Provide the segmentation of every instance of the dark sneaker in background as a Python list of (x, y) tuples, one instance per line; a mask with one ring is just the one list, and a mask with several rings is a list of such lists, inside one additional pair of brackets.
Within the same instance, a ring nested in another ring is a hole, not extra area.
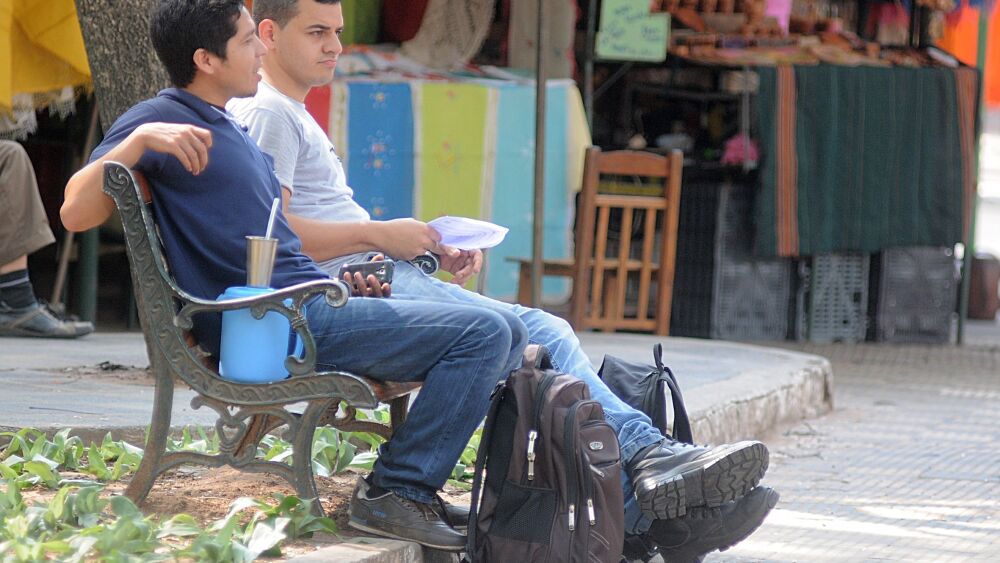
[(448, 551), (463, 551), (466, 545), (466, 535), (456, 530), (444, 520), (440, 513), (443, 507), (413, 501), (399, 496), (392, 492), (378, 489), (359, 477), (349, 505), (349, 525), (358, 530), (390, 538), (412, 541), (431, 548)]
[(462, 531), (467, 530), (469, 522), (470, 508), (468, 505), (458, 505), (449, 503), (443, 500), (439, 494), (436, 498), (440, 508), (439, 514), (443, 515), (445, 521), (457, 530)]
[(642, 512), (652, 519), (673, 519), (685, 515), (689, 508), (702, 506), (715, 507), (739, 498), (756, 486), (768, 468), (769, 454), (765, 445), (757, 441), (746, 441), (715, 446), (698, 446), (667, 439), (660, 443), (650, 446), (636, 454), (625, 469), (635, 488), (635, 494)]
[(61, 316), (44, 304), (35, 303), (27, 307), (13, 308), (0, 304), (0, 337), (76, 338), (95, 331), (92, 323), (78, 321)]

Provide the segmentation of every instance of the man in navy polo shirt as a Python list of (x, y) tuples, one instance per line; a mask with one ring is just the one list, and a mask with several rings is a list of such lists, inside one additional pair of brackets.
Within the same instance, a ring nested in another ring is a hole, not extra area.
[[(266, 225), (271, 203), (281, 190), (271, 162), (223, 108), (230, 98), (255, 94), (263, 49), (242, 0), (160, 0), (153, 14), (150, 31), (158, 55), (176, 88), (165, 89), (155, 98), (137, 104), (116, 121), (85, 167), (69, 180), (60, 217), (69, 230), (80, 231), (97, 226), (110, 216), (114, 202), (101, 191), (104, 162), (114, 160), (144, 173), (151, 183), (155, 214), (171, 271), (186, 292), (212, 300), (228, 287), (246, 283), (244, 235), (260, 233)], [(490, 391), (505, 374), (518, 365), (527, 339), (525, 326), (514, 316), (467, 306), (402, 299), (351, 298), (343, 308), (333, 309), (320, 299), (307, 305), (307, 317), (318, 347), (318, 364), (396, 381), (423, 380), (423, 387), (406, 421), (380, 453), (371, 480), (371, 490), (359, 505), (367, 511), (372, 530), (443, 549), (461, 550), (466, 537), (452, 527), (464, 514), (436, 498), (475, 428), (485, 416)], [(328, 276), (301, 252), (301, 243), (280, 213), (273, 231), (279, 240), (272, 284), (279, 288)], [(195, 326), (196, 337), (213, 353), (218, 353), (218, 324), (201, 319)]]

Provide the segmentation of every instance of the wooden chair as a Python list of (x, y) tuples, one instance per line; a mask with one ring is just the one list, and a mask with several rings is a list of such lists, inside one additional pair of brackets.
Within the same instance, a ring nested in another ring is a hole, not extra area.
[[(575, 232), (576, 250), (574, 259), (543, 261), (543, 276), (573, 277), (570, 322), (577, 331), (586, 329), (652, 331), (660, 335), (668, 335), (675, 267), (677, 231), (683, 158), (681, 151), (673, 151), (667, 156), (635, 151), (617, 151), (604, 153), (597, 147), (590, 147), (586, 154), (584, 178)], [(611, 176), (632, 181), (646, 177), (663, 186), (657, 196), (599, 193), (600, 179)], [(516, 259), (520, 266), (518, 301), (523, 304), (529, 303), (532, 277), (530, 259)], [(625, 300), (631, 273), (638, 286), (636, 299), (628, 308)], [(609, 238), (612, 215), (620, 218), (620, 236), (617, 243)], [(635, 226), (641, 234), (638, 258), (633, 258), (632, 231)], [(649, 305), (654, 278), (656, 282), (654, 307)], [(658, 235), (659, 251), (654, 255)]]

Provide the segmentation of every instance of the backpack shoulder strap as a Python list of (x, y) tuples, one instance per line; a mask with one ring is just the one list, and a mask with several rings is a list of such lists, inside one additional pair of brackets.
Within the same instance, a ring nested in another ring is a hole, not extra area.
[(662, 359), (662, 346), (659, 342), (654, 347), (654, 361), (659, 374), (658, 378), (666, 385), (670, 392), (674, 416), (672, 428), (674, 439), (682, 442), (693, 443), (693, 435), (680, 387), (675, 376), (669, 368), (664, 366)]
[(469, 521), (467, 533), (467, 553), (470, 560), (475, 552), (477, 529), (476, 525), (479, 499), (481, 495), (482, 481), (487, 459), (487, 455), (492, 437), (497, 415), (505, 390), (505, 381), (500, 381), (493, 392), (484, 427), (483, 433), (477, 453), (471, 495)]

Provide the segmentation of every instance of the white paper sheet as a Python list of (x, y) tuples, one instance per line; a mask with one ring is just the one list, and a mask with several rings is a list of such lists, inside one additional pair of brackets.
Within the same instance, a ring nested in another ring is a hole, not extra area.
[(491, 248), (498, 245), (503, 241), (509, 229), (489, 222), (469, 218), (446, 216), (442, 216), (427, 223), (442, 236), (440, 243), (463, 250), (482, 249)]

